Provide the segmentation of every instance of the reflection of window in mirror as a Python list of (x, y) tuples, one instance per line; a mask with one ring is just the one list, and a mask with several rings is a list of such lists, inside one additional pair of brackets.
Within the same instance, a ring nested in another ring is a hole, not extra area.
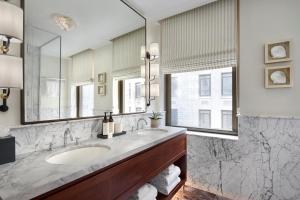
[(141, 98), (141, 89), (142, 83), (140, 82), (136, 83), (135, 84), (135, 96), (136, 100), (137, 98)]
[(114, 105), (114, 109), (118, 108), (122, 113), (137, 112), (141, 112), (145, 110), (145, 98), (141, 95), (141, 91), (144, 81), (144, 79), (140, 78), (131, 78), (133, 79), (118, 80), (118, 81), (114, 80), (114, 94), (113, 99)]
[(89, 84), (81, 86), (80, 97), (79, 109), (80, 111), (80, 116), (84, 117), (87, 116), (93, 116), (94, 112), (94, 84)]
[(74, 117), (84, 117), (93, 116), (94, 114), (94, 84), (83, 84), (85, 85), (76, 86), (72, 86), (71, 93), (71, 116)]

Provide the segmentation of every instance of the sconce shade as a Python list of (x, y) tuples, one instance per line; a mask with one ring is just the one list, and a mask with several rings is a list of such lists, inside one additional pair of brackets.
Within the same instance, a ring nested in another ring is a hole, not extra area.
[(153, 76), (158, 77), (159, 75), (159, 64), (151, 64), (150, 71), (150, 72), (151, 77), (155, 77)]
[(159, 56), (159, 44), (157, 43), (151, 43), (150, 46), (150, 53), (151, 57), (153, 57), (158, 58)]
[(144, 60), (146, 57), (146, 47), (145, 46), (141, 46), (141, 53), (140, 51), (141, 60)]
[(22, 58), (18, 57), (11, 56), (5, 55), (0, 55), (0, 88), (23, 88), (23, 80), (22, 82), (23, 73), (22, 66), (23, 68)]
[(150, 87), (150, 96), (153, 97), (158, 97), (159, 95), (159, 84), (151, 84)]
[(11, 42), (17, 43), (21, 43), (23, 40), (23, 10), (20, 8), (10, 3), (4, 1), (0, 1), (0, 39), (5, 40), (6, 40), (6, 36), (11, 37)]

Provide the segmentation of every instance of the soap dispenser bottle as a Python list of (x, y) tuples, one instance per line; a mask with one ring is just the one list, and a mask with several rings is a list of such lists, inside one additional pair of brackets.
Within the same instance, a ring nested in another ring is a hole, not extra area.
[(103, 113), (105, 114), (102, 125), (103, 132), (102, 130), (103, 134), (104, 135), (108, 135), (109, 133), (109, 120), (107, 118), (107, 112)]
[(110, 116), (108, 121), (110, 122), (108, 122), (109, 126), (109, 134), (112, 136), (114, 132), (114, 121), (112, 116), (112, 112), (110, 112)]

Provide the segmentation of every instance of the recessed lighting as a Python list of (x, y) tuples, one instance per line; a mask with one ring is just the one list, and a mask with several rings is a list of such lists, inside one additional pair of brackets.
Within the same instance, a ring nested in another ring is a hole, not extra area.
[(77, 25), (75, 21), (70, 17), (63, 15), (54, 13), (56, 14), (51, 14), (52, 18), (56, 24), (61, 29), (65, 31), (69, 31), (76, 27)]

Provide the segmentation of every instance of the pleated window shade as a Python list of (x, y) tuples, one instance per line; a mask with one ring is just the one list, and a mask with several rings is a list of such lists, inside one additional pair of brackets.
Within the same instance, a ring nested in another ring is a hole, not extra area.
[(113, 44), (113, 76), (121, 78), (122, 76), (123, 78), (130, 77), (140, 77), (140, 66), (144, 64), (140, 57), (140, 52), (141, 46), (145, 45), (145, 27), (141, 28), (121, 36), (112, 40)]
[(79, 84), (93, 81), (94, 75), (94, 54), (93, 50), (87, 50), (72, 56), (72, 80), (74, 84)]
[(219, 0), (217, 1), (172, 17), (165, 19), (161, 21), (161, 67), (164, 74), (172, 73), (194, 71), (228, 67), (236, 67), (237, 61), (237, 4), (236, 0)]

